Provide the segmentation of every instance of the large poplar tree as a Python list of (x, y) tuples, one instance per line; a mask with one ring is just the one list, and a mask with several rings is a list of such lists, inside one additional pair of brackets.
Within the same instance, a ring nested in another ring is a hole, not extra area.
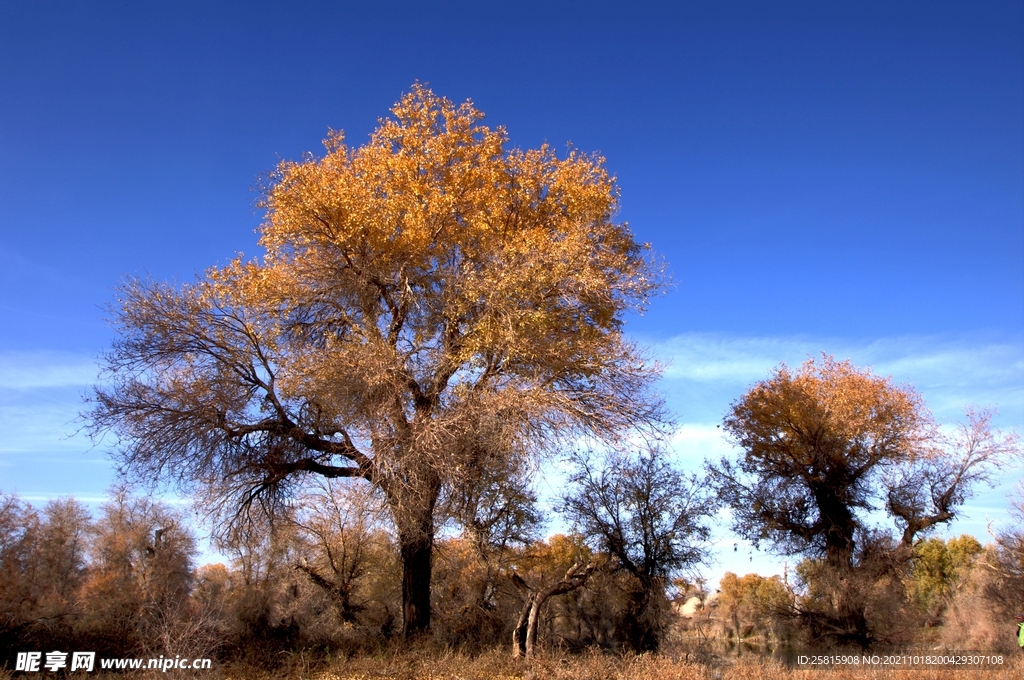
[(401, 99), (363, 147), (348, 148), (339, 132), (329, 134), (325, 156), (280, 164), (265, 191), (260, 242), (265, 256), (212, 269), (193, 284), (176, 286), (135, 279), (123, 285), (113, 314), (119, 337), (106, 357), (107, 381), (97, 389), (90, 416), (94, 433), (113, 431), (119, 439), (117, 454), (125, 472), (138, 479), (167, 478), (189, 489), (201, 488), (242, 508), (268, 507), (295, 494), (310, 475), (366, 481), (381, 492), (393, 517), (403, 561), (404, 630), (407, 635), (429, 629), (431, 561), (437, 501), (444, 488), (479, 478), (476, 467), (537, 454), (571, 437), (611, 438), (658, 420), (661, 405), (649, 389), (657, 372), (620, 333), (625, 313), (641, 310), (660, 284), (658, 271), (625, 224), (616, 222), (618, 191), (601, 158), (572, 151), (560, 159), (551, 149), (508, 150), (506, 131), (481, 125), (482, 114), (468, 103), (458, 106), (419, 85)]

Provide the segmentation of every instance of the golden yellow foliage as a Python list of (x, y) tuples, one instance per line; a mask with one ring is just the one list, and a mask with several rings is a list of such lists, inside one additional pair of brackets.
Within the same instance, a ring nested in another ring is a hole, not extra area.
[(801, 466), (821, 465), (827, 457), (842, 457), (848, 466), (868, 469), (876, 463), (889, 463), (911, 457), (928, 432), (929, 418), (919, 394), (909, 387), (896, 386), (891, 379), (872, 375), (870, 371), (856, 368), (848, 361), (838, 361), (825, 355), (820, 364), (808, 359), (795, 373), (783, 363), (770, 379), (755, 386), (733, 407), (733, 412), (726, 420), (726, 428), (749, 453), (750, 458), (764, 460), (779, 457)]

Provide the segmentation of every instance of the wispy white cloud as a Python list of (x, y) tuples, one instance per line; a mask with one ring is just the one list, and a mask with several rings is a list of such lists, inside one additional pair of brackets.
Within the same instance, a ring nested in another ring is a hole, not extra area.
[(0, 356), (0, 389), (13, 390), (24, 390), (60, 387), (88, 386), (96, 382), (99, 370), (94, 358), (76, 354), (53, 352), (2, 352)]
[[(18, 494), (18, 499), (35, 504), (44, 504), (54, 500), (71, 497), (82, 504), (98, 505), (111, 501), (112, 496), (108, 494), (97, 494), (93, 492), (84, 492), (72, 493), (40, 493)], [(158, 502), (166, 505), (190, 507), (195, 501), (191, 498), (173, 494), (160, 494), (153, 497)], [(145, 496), (144, 492), (140, 491), (138, 495)]]
[(781, 361), (808, 354), (808, 349), (815, 346), (812, 341), (795, 338), (748, 338), (709, 334), (684, 334), (655, 345), (653, 349), (657, 357), (666, 363), (665, 377), (706, 383), (721, 382), (747, 382), (766, 376), (769, 371)]
[(17, 399), (12, 399), (9, 392), (0, 391), (0, 452), (58, 452), (72, 449), (82, 451), (92, 447), (87, 438), (78, 431), (82, 424), (77, 415), (84, 405), (80, 394), (73, 390), (59, 390), (55, 395), (53, 390), (29, 390), (16, 392)]
[(37, 352), (0, 352), (0, 464), (4, 468), (0, 480), (0, 491), (19, 491), (48, 499), (70, 495), (84, 499), (98, 497), (109, 484), (113, 473), (111, 462), (80, 430), (83, 423), (78, 417), (85, 406), (83, 396), (88, 386), (96, 382), (97, 366), (92, 358), (79, 354), (41, 351)]
[(70, 493), (66, 494), (18, 494), (18, 499), (34, 504), (44, 504), (54, 500), (70, 497), (83, 504), (101, 504), (109, 501), (110, 497), (106, 495), (96, 495), (88, 493)]
[[(653, 352), (665, 365), (665, 389), (671, 399), (677, 393), (676, 401), (700, 402), (695, 410), (704, 418), (696, 422), (716, 422), (729, 404), (750, 385), (767, 377), (773, 368), (782, 363), (795, 366), (824, 352), (841, 359), (849, 359), (859, 366), (870, 366), (876, 374), (890, 376), (897, 382), (911, 384), (921, 392), (932, 410), (942, 418), (954, 417), (968, 404), (999, 407), (1006, 425), (1024, 426), (1024, 338), (987, 338), (924, 336), (906, 336), (868, 340), (804, 336), (782, 337), (749, 337), (694, 333), (677, 336), (653, 346)], [(717, 405), (715, 410), (709, 410), (709, 404)]]

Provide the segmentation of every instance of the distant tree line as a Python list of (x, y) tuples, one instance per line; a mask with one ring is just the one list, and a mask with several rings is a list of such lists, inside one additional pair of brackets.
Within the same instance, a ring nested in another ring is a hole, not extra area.
[[(273, 665), (276, 655), (301, 649), (338, 654), (383, 644), (401, 635), (400, 547), (379, 498), (327, 480), (268, 522), (249, 522), (217, 537), (217, 547), (230, 557), (228, 564), (195, 565), (196, 543), (190, 521), (164, 504), (118, 490), (95, 519), (72, 498), (52, 501), (39, 511), (9, 495), (0, 502), (0, 644), (4, 659), (27, 649), (84, 649), (110, 656), (151, 655), (209, 655)], [(653, 535), (635, 534), (632, 526), (610, 529), (631, 547), (603, 553), (605, 534), (537, 537), (538, 519), (535, 509), (504, 506), (491, 512), (510, 515), (438, 540), (432, 594), (436, 639), (471, 651), (503, 645), (516, 654), (532, 654), (538, 638), (575, 648), (656, 648), (668, 616), (667, 577), (679, 566), (695, 563), (700, 547), (688, 544), (688, 534), (668, 535), (683, 522), (699, 522), (708, 512), (678, 500), (651, 510), (662, 498), (637, 484), (648, 478), (626, 478), (611, 509), (619, 516), (653, 519)], [(644, 566), (626, 562), (655, 542), (666, 553)], [(665, 490), (679, 489), (680, 480), (662, 468), (657, 479), (676, 483)], [(651, 457), (638, 464), (649, 469)]]
[[(884, 570), (875, 564), (858, 565), (852, 574), (834, 571), (824, 559), (806, 557), (785, 577), (726, 574), (716, 590), (709, 590), (681, 567), (694, 567), (705, 538), (704, 514), (674, 500), (671, 514), (658, 513), (658, 493), (647, 500), (627, 474), (612, 496), (642, 498), (641, 502), (613, 501), (588, 511), (620, 519), (596, 524), (584, 533), (539, 539), (535, 514), (511, 531), (456, 531), (438, 539), (432, 591), (433, 635), (438, 643), (472, 652), (498, 647), (517, 655), (532, 654), (538, 644), (571, 650), (651, 651), (669, 645), (675, 653), (703, 653), (737, 644), (763, 650), (789, 644), (834, 645), (839, 638), (815, 617), (831, 623), (844, 606), (837, 579), (856, 579), (871, 644), (904, 645), (922, 644), (1008, 650), (1012, 618), (1024, 592), (1024, 535), (1010, 530), (985, 547), (972, 537), (920, 539), (908, 554), (891, 554)], [(19, 650), (92, 650), (108, 656), (208, 656), (270, 668), (297, 651), (325, 658), (375, 650), (401, 640), (400, 550), (378, 499), (352, 496), (352, 487), (328, 482), (291, 507), (276, 523), (253, 523), (218, 540), (228, 562), (195, 567), (195, 541), (189, 520), (171, 507), (118, 490), (94, 518), (73, 499), (55, 500), (38, 510), (10, 495), (0, 498), (0, 654), (8, 663)], [(656, 455), (612, 463), (633, 472), (656, 470), (645, 480), (667, 481)], [(580, 507), (593, 474), (580, 466), (566, 501)], [(681, 517), (700, 526), (674, 546)], [(669, 475), (667, 490), (691, 480), (683, 475)], [(672, 559), (657, 558), (640, 567), (660, 546)], [(652, 527), (647, 536), (630, 527)]]
[(189, 523), (165, 505), (128, 494), (124, 489), (116, 491), (95, 520), (82, 504), (70, 499), (54, 500), (39, 511), (12, 495), (0, 496), (0, 644), (5, 662), (12, 665), (15, 651), (69, 649), (102, 652), (114, 656), (160, 649), (182, 653), (180, 636), (189, 637), (186, 628), (203, 617), (196, 600), (195, 540)]

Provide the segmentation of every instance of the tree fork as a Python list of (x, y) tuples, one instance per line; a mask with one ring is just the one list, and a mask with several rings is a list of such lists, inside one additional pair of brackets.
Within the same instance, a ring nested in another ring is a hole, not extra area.
[(513, 573), (513, 580), (517, 587), (527, 590), (530, 594), (521, 612), (513, 633), (513, 657), (524, 656), (528, 659), (532, 659), (535, 653), (541, 611), (544, 605), (551, 597), (573, 591), (583, 586), (599, 564), (595, 561), (591, 561), (585, 566), (580, 562), (574, 563), (565, 573), (562, 579), (545, 587), (531, 588), (519, 577)]

